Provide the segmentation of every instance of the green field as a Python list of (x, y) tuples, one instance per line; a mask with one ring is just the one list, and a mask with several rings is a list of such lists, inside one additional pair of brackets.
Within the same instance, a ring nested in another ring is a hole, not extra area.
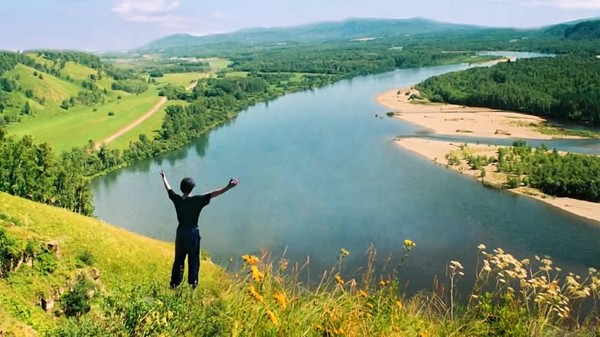
[(130, 142), (139, 140), (139, 134), (145, 134), (149, 139), (153, 139), (156, 134), (160, 129), (162, 125), (164, 117), (166, 113), (166, 108), (171, 105), (181, 105), (185, 106), (190, 104), (186, 101), (182, 101), (172, 100), (174, 101), (169, 101), (154, 114), (134, 129), (124, 134), (109, 145), (108, 148), (115, 149), (124, 149), (128, 147)]
[[(68, 75), (71, 79), (76, 81), (80, 83), (85, 80), (89, 80), (91, 75), (97, 75), (98, 71), (80, 64), (72, 62), (66, 62), (65, 66), (61, 72)], [(101, 89), (105, 89), (110, 90), (113, 80), (107, 76), (103, 76), (102, 78), (93, 82), (96, 85)]]
[(211, 71), (216, 72), (223, 69), (227, 68), (231, 63), (231, 61), (227, 59), (216, 58), (208, 60), (211, 68)]
[[(33, 135), (37, 142), (47, 142), (59, 151), (67, 150), (73, 147), (81, 147), (87, 144), (89, 140), (98, 142), (108, 137), (138, 118), (149, 110), (159, 100), (155, 86), (151, 86), (147, 92), (139, 95), (123, 95), (122, 99), (114, 99), (107, 103), (93, 107), (82, 107), (72, 108), (66, 111), (61, 109), (50, 115), (40, 116), (27, 120), (27, 122), (10, 124), (7, 129), (9, 133), (20, 136), (28, 134)], [(113, 112), (115, 116), (109, 116), (108, 112)]]
[(189, 86), (194, 82), (201, 78), (206, 78), (211, 74), (207, 73), (190, 72), (188, 73), (170, 73), (156, 79), (158, 83), (166, 83), (175, 85), (179, 85), (187, 88)]
[(77, 94), (82, 88), (74, 84), (45, 73), (42, 73), (42, 79), (32, 74), (35, 72), (39, 74), (41, 72), (19, 63), (15, 68), (6, 73), (5, 77), (16, 79), (17, 77), (22, 90), (31, 90), (36, 98), (43, 98), (48, 102), (53, 102), (59, 105), (62, 100), (67, 99)]

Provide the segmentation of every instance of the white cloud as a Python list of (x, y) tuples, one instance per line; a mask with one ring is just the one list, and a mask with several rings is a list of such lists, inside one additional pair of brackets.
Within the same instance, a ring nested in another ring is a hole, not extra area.
[(113, 11), (123, 15), (141, 13), (162, 13), (166, 12), (171, 11), (178, 8), (180, 4), (181, 0), (175, 0), (171, 1), (167, 0), (121, 0), (119, 4), (112, 8)]
[(175, 28), (186, 28), (186, 21), (183, 17), (170, 13), (176, 10), (180, 6), (181, 2), (180, 0), (120, 0), (118, 4), (112, 8), (112, 11), (120, 15), (127, 21), (147, 23), (155, 23), (160, 24), (166, 27)]

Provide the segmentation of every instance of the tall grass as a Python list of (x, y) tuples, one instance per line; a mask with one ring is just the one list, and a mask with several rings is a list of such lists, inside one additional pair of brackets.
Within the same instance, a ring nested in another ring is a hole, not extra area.
[(108, 293), (95, 313), (70, 320), (49, 335), (56, 336), (84, 335), (139, 336), (566, 336), (595, 336), (600, 333), (597, 308), (600, 274), (591, 267), (586, 277), (561, 272), (560, 268), (554, 267), (550, 259), (518, 260), (500, 248), (488, 253), (482, 244), (475, 283), (467, 300), (457, 302), (457, 286), (463, 275), (463, 267), (457, 260), (449, 263), (447, 280), (433, 291), (420, 293), (407, 299), (402, 293), (399, 272), (415, 244), (406, 239), (402, 261), (384, 278), (374, 267), (376, 251), (370, 248), (366, 271), (360, 279), (343, 280), (341, 272), (348, 251), (342, 249), (334, 266), (322, 274), (317, 284), (311, 286), (302, 281), (304, 269), (310, 265), (310, 259), (302, 264), (292, 264), (283, 257), (274, 259), (268, 255), (258, 256), (244, 255), (242, 265), (221, 276), (220, 287), (194, 290), (185, 286), (175, 290), (166, 290), (163, 284), (150, 283)]

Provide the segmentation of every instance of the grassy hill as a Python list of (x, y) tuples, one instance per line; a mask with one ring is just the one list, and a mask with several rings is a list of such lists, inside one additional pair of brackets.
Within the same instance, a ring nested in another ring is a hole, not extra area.
[[(156, 86), (144, 84), (148, 78), (131, 70), (123, 70), (102, 62), (94, 56), (75, 52), (46, 52), (41, 51), (22, 54), (4, 52), (6, 59), (0, 72), (0, 125), (5, 124), (10, 135), (32, 135), (36, 142), (47, 142), (59, 152), (87, 145), (89, 140), (99, 142), (123, 128), (151, 109), (159, 100)], [(131, 85), (148, 87), (132, 93), (123, 90), (139, 90)], [(137, 138), (138, 130), (134, 129), (129, 132)], [(119, 90), (113, 89), (115, 83), (119, 83)], [(153, 126), (158, 123), (154, 121)]]
[[(172, 244), (151, 239), (114, 227), (95, 219), (78, 215), (62, 209), (36, 203), (0, 193), (0, 248), (3, 266), (0, 281), (0, 332), (13, 332), (17, 336), (22, 336), (21, 332), (33, 329), (39, 332), (43, 332), (53, 328), (61, 321), (53, 310), (45, 312), (40, 305), (41, 298), (48, 298), (61, 292), (67, 292), (80, 277), (89, 277), (91, 273), (100, 273), (99, 281), (95, 286), (99, 292), (109, 294), (118, 289), (126, 289), (141, 284), (156, 282), (168, 286), (173, 248)], [(218, 269), (207, 262), (203, 262), (202, 267), (203, 282), (201, 287), (214, 287), (213, 280), (217, 280)], [(14, 256), (12, 260), (32, 260), (32, 267), (23, 262), (18, 269), (6, 272), (5, 264), (9, 256)], [(58, 253), (47, 249), (49, 242), (58, 246)], [(35, 255), (27, 253), (28, 245), (34, 247)], [(57, 302), (56, 309), (60, 307)]]
[[(577, 317), (580, 304), (591, 305), (586, 299), (592, 298), (592, 308), (598, 297), (599, 273), (592, 269), (588, 277), (560, 276), (549, 259), (520, 261), (500, 249), (488, 253), (480, 246), (482, 265), (470, 296), (459, 297), (454, 288), (464, 272), (459, 261), (450, 261), (447, 280), (439, 280), (440, 287), (433, 292), (407, 297), (401, 291), (401, 273), (380, 277), (369, 263), (360, 279), (344, 279), (341, 271), (345, 257), (351, 253), (342, 248), (330, 271), (316, 277), (318, 284), (309, 286), (302, 271), (307, 265), (266, 254), (260, 256), (246, 255), (232, 259), (229, 265), (220, 268), (207, 261), (202, 261), (200, 285), (195, 291), (186, 286), (171, 291), (167, 286), (173, 250), (172, 244), (158, 241), (127, 232), (92, 218), (80, 216), (67, 211), (0, 193), (0, 333), (5, 336), (356, 336), (592, 336), (600, 333), (594, 313), (587, 318)], [(403, 262), (408, 258), (415, 243), (405, 239)], [(376, 258), (376, 251), (371, 249), (368, 261)], [(512, 287), (522, 279), (521, 288)]]

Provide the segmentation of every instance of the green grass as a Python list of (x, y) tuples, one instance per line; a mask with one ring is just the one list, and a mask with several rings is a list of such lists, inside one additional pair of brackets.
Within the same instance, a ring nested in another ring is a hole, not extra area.
[[(87, 144), (90, 139), (96, 142), (103, 140), (127, 125), (145, 113), (155, 104), (159, 101), (155, 87), (151, 86), (148, 91), (142, 94), (124, 96), (120, 99), (114, 99), (107, 103), (93, 107), (84, 107), (72, 108), (66, 111), (61, 109), (50, 115), (34, 117), (25, 122), (10, 124), (6, 130), (11, 134), (19, 136), (31, 134), (37, 142), (48, 142), (55, 150), (62, 151), (75, 147), (81, 147)], [(115, 116), (108, 116), (108, 112), (113, 112)]]
[(148, 136), (148, 138), (153, 139), (156, 134), (161, 128), (166, 111), (166, 108), (171, 105), (181, 105), (186, 106), (190, 104), (185, 101), (171, 100), (166, 103), (161, 109), (137, 127), (126, 133), (117, 139), (107, 147), (113, 149), (126, 149), (131, 141), (137, 141), (139, 138), (139, 134), (144, 134)]
[(36, 62), (36, 63), (44, 65), (49, 67), (53, 67), (55, 66), (55, 62), (51, 60), (47, 59), (42, 56), (40, 56), (36, 53), (27, 53), (25, 54)]
[(156, 79), (158, 83), (166, 83), (183, 86), (187, 88), (191, 83), (201, 78), (204, 78), (210, 75), (206, 73), (188, 72), (190, 73), (176, 73), (164, 74), (164, 76)]
[(586, 138), (596, 139), (600, 139), (600, 132), (590, 130), (576, 129), (566, 128), (557, 126), (547, 125), (539, 125), (536, 127), (539, 132), (543, 134), (561, 137), (568, 136), (572, 136)]
[[(64, 76), (68, 75), (71, 79), (80, 83), (85, 80), (89, 80), (89, 76), (93, 74), (97, 76), (98, 71), (89, 67), (73, 62), (67, 62), (61, 72)], [(105, 75), (101, 79), (94, 82), (100, 89), (104, 89), (111, 90), (112, 79)]]
[[(118, 289), (127, 289), (142, 283), (157, 282), (163, 284), (165, 289), (169, 281), (173, 252), (172, 244), (151, 239), (117, 228), (95, 219), (78, 215), (68, 211), (0, 193), (0, 228), (6, 229), (9, 235), (22, 240), (34, 239), (43, 244), (50, 241), (59, 242), (60, 256), (56, 270), (48, 275), (37, 273), (35, 267), (23, 266), (5, 278), (0, 278), (0, 331), (13, 332), (15, 336), (33, 336), (32, 327), (40, 333), (54, 327), (59, 320), (52, 312), (46, 313), (37, 305), (40, 295), (48, 297), (54, 290), (61, 288), (68, 291), (68, 285), (77, 275), (89, 270), (91, 266), (82, 265), (78, 258), (84, 253), (93, 257), (93, 267), (100, 271), (100, 279), (106, 295)], [(209, 263), (202, 261), (202, 287), (214, 287), (218, 278), (219, 269)]]
[(213, 72), (216, 72), (223, 69), (227, 68), (231, 63), (231, 61), (227, 59), (215, 58), (216, 59), (211, 59), (209, 62), (209, 64)]
[(8, 72), (6, 76), (10, 78), (14, 78), (19, 77), (18, 81), (21, 87), (21, 91), (29, 89), (33, 92), (34, 96), (40, 98), (45, 98), (47, 102), (53, 102), (59, 105), (62, 100), (64, 100), (76, 95), (82, 88), (74, 84), (55, 77), (46, 73), (42, 73), (43, 80), (38, 78), (39, 77), (33, 75), (33, 71), (40, 73), (34, 69), (19, 63), (15, 68)]
[(226, 78), (245, 77), (247, 77), (248, 73), (249, 72), (239, 71), (233, 71), (231, 72), (227, 72), (225, 75)]

